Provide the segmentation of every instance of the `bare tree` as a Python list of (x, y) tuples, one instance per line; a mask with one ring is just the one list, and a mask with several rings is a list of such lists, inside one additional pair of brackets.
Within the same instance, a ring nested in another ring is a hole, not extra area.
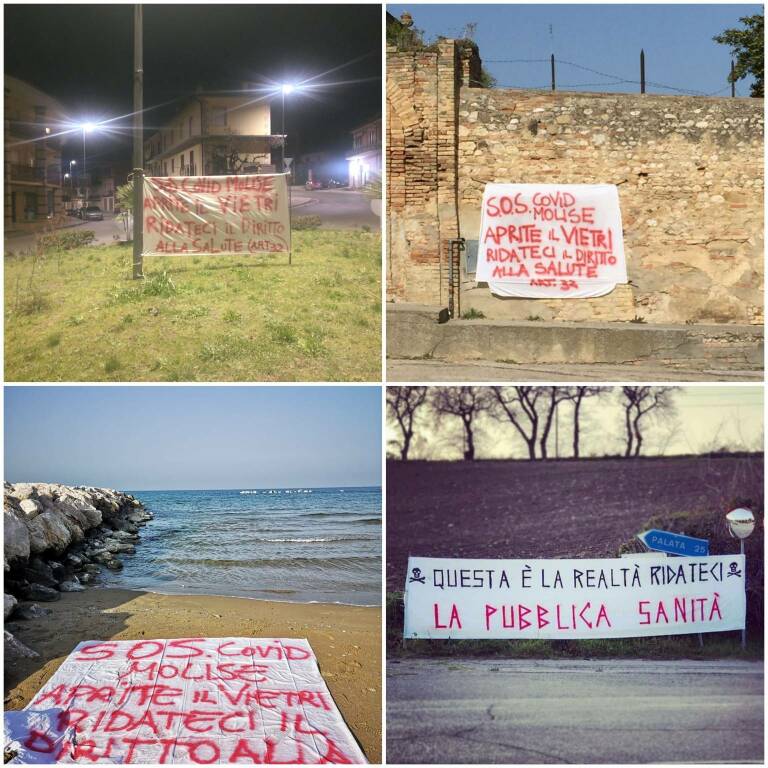
[(427, 400), (427, 386), (396, 386), (394, 387), (387, 387), (386, 394), (388, 409), (396, 421), (402, 434), (402, 440), (399, 446), (400, 456), (403, 461), (407, 460), (414, 432), (414, 418), (418, 410)]
[(578, 385), (574, 386), (566, 387), (567, 393), (567, 398), (573, 405), (573, 454), (574, 458), (580, 458), (580, 419), (582, 402), (586, 399), (591, 397), (603, 395), (607, 390), (601, 387)]
[(535, 460), (540, 417), (537, 408), (537, 402), (541, 392), (540, 388), (529, 386), (521, 386), (505, 387), (495, 386), (490, 389), (493, 400), (493, 415), (498, 419), (508, 419), (527, 445), (529, 460)]
[(538, 442), (540, 459), (548, 459), (548, 441), (556, 411), (560, 403), (569, 398), (568, 388), (562, 387), (513, 386), (515, 387), (492, 387), (493, 411), (496, 418), (509, 420), (526, 443), (529, 460), (537, 459), (536, 448)]
[(548, 386), (550, 387), (538, 387), (542, 394), (540, 400), (544, 409), (544, 417), (540, 441), (540, 457), (545, 460), (548, 458), (547, 444), (549, 435), (555, 414), (560, 403), (570, 398), (567, 387)]
[(440, 387), (435, 389), (432, 398), (432, 405), (439, 419), (447, 415), (454, 416), (461, 420), (464, 432), (464, 459), (470, 461), (475, 459), (475, 446), (474, 437), (477, 417), (482, 413), (489, 410), (491, 403), (490, 393), (488, 388), (467, 386), (459, 387)]
[(655, 411), (656, 415), (661, 414), (674, 415), (674, 387), (634, 386), (622, 386), (621, 391), (621, 403), (625, 412), (625, 433), (626, 437), (625, 458), (640, 456), (644, 438), (643, 431), (647, 415)]

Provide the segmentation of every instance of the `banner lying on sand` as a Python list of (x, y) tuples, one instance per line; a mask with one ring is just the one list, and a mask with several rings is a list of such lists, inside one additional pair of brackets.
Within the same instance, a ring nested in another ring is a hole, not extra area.
[(290, 209), (286, 174), (261, 174), (200, 177), (144, 177), (143, 230), (143, 254), (148, 255), (250, 253), (274, 253), (290, 251)]
[(18, 752), (15, 763), (276, 763), (366, 763), (365, 757), (349, 731), (324, 682), (309, 643), (304, 639), (198, 638), (193, 639), (81, 642), (23, 711), (5, 711), (6, 745)]
[(499, 296), (534, 298), (588, 298), (607, 294), (619, 283), (627, 283), (627, 278), (618, 191), (616, 185), (486, 184), (483, 196), (476, 279), (488, 283), (492, 292)]
[(741, 555), (680, 558), (667, 558), (660, 554), (659, 558), (528, 560), (462, 559), (409, 557), (405, 591), (405, 613), (404, 636), (408, 638), (479, 639), (587, 639), (713, 632), (742, 629), (745, 625), (745, 558)]

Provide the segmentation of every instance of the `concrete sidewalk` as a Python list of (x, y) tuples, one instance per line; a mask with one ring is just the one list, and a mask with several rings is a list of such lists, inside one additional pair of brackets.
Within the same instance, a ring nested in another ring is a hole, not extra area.
[(512, 382), (637, 382), (716, 381), (761, 382), (763, 378), (762, 370), (744, 371), (716, 368), (699, 370), (683, 367), (675, 368), (647, 365), (538, 365), (520, 365), (475, 361), (456, 363), (434, 360), (387, 359), (387, 381), (391, 383), (408, 382), (495, 382), (499, 383)]
[(391, 304), (387, 308), (387, 354), (394, 380), (416, 380), (414, 367), (404, 373), (404, 366), (427, 363), (421, 370), (426, 374), (431, 370), (436, 376), (428, 380), (508, 380), (530, 372), (543, 381), (564, 375), (579, 380), (605, 379), (623, 381), (629, 376), (636, 380), (718, 380), (732, 377), (736, 380), (761, 380), (763, 365), (763, 327), (758, 325), (661, 325), (626, 323), (561, 323), (537, 321), (461, 320), (437, 321), (446, 316), (437, 307)]

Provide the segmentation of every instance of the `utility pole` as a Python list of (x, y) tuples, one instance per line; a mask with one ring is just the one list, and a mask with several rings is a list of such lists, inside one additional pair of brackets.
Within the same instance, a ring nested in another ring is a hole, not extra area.
[(556, 89), (555, 64), (555, 59), (554, 54), (551, 54), (551, 90), (554, 92)]
[(731, 60), (731, 70), (730, 74), (731, 90), (731, 96), (733, 99), (736, 95), (735, 88), (735, 65), (733, 60)]
[(143, 20), (142, 5), (137, 3), (134, 7), (134, 68), (133, 117), (133, 279), (139, 279), (143, 277), (143, 262), (142, 258), (143, 244)]
[(645, 50), (641, 49), (640, 56), (640, 91), (642, 95), (646, 92), (645, 79), (645, 58), (644, 51)]

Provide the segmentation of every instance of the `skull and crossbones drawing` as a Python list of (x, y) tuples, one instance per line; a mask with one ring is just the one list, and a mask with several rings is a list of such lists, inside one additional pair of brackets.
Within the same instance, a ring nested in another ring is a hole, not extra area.
[(409, 583), (413, 582), (417, 582), (425, 584), (425, 576), (421, 575), (421, 569), (415, 566), (412, 570), (412, 575), (409, 579)]

